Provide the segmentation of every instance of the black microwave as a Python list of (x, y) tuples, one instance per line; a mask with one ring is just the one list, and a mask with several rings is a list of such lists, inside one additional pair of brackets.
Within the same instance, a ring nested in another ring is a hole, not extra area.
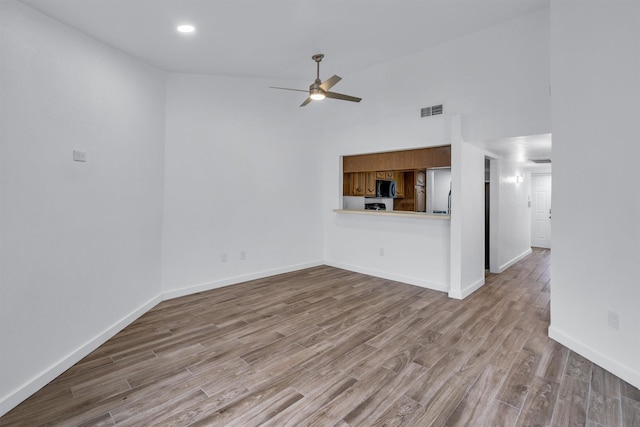
[(396, 181), (390, 180), (376, 180), (376, 197), (389, 198), (396, 198)]

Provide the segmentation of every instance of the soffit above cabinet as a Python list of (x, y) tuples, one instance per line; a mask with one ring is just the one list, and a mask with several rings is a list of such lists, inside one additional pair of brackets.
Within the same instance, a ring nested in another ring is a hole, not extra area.
[(414, 170), (436, 167), (440, 167), (451, 166), (451, 145), (445, 146), (431, 147), (415, 149), (348, 156), (343, 156), (343, 173), (379, 171), (391, 171)]

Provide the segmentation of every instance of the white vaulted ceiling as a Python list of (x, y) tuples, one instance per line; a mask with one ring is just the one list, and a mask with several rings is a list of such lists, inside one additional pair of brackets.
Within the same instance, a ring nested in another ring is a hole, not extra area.
[[(314, 53), (324, 53), (323, 74), (330, 75), (336, 73), (344, 76), (350, 72), (416, 52), (446, 41), (489, 27), (526, 13), (549, 6), (549, 0), (157, 0), (20, 0), (26, 4), (87, 34), (148, 63), (168, 71), (282, 79), (305, 80), (314, 72), (314, 64), (310, 58)], [(198, 28), (192, 35), (179, 35), (174, 29), (181, 23), (191, 23)]]

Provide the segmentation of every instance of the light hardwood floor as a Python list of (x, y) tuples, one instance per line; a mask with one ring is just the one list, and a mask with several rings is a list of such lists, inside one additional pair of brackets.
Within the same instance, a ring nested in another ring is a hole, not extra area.
[(549, 250), (534, 250), (533, 254), (500, 275), (488, 275), (486, 285), (464, 301), (452, 300), (443, 293), (324, 266), (205, 292), (161, 303), (1, 419), (0, 425), (104, 425), (367, 426), (520, 426), (531, 425), (574, 426), (640, 426), (640, 391), (546, 336), (549, 322)]

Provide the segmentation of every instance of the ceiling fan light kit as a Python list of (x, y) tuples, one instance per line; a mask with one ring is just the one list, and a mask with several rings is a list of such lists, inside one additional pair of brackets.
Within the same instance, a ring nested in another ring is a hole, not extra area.
[(323, 82), (319, 79), (319, 71), (320, 63), (325, 56), (322, 54), (317, 54), (312, 56), (312, 59), (317, 63), (317, 73), (315, 81), (309, 87), (308, 91), (305, 90), (279, 87), (271, 87), (269, 88), (288, 90), (304, 92), (308, 92), (308, 97), (300, 106), (302, 107), (307, 105), (313, 100), (317, 101), (329, 98), (354, 102), (360, 102), (361, 98), (329, 91), (329, 89), (340, 81), (341, 77), (335, 75)]
[(315, 88), (311, 87), (309, 93), (310, 93), (309, 97), (313, 100), (320, 100), (325, 99), (326, 96), (323, 90), (319, 88)]

